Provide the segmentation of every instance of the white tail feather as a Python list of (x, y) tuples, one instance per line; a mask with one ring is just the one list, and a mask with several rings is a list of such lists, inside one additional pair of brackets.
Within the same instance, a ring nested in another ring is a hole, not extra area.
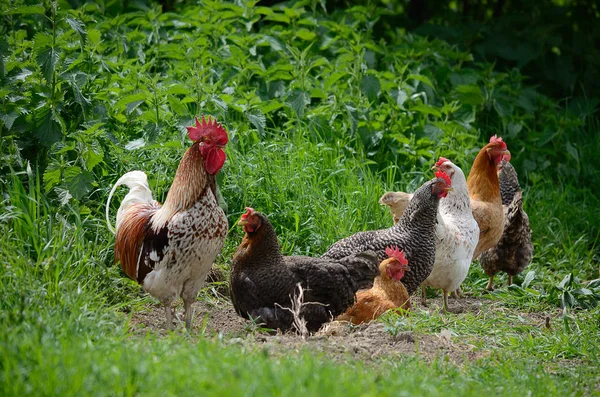
[[(106, 219), (109, 230), (114, 234), (116, 234), (122, 220), (122, 215), (130, 205), (138, 203), (145, 203), (154, 204), (155, 200), (153, 199), (152, 194), (147, 181), (147, 175), (141, 171), (132, 171), (123, 175), (114, 185), (109, 194), (106, 205)], [(110, 210), (110, 203), (113, 195), (117, 188), (122, 185), (126, 185), (130, 190), (122, 201), (116, 217), (116, 230), (112, 227), (109, 214)]]

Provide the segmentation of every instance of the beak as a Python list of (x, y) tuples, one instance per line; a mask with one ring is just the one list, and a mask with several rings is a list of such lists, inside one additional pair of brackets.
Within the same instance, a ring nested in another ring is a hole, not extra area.
[(438, 171), (439, 170), (437, 166), (433, 165), (435, 166), (431, 167), (431, 170), (436, 171)]
[(240, 219), (237, 224), (241, 226), (244, 226), (248, 224), (249, 223), (247, 219), (243, 218), (240, 218)]
[(443, 189), (447, 192), (454, 192), (454, 189), (450, 186), (447, 187)]

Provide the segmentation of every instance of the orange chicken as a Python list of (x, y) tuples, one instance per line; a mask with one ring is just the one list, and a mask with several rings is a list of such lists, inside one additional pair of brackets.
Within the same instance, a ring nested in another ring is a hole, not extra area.
[(351, 322), (354, 324), (359, 324), (372, 321), (380, 316), (388, 310), (399, 308), (406, 310), (410, 310), (410, 300), (409, 295), (401, 280), (408, 269), (408, 262), (403, 251), (397, 248), (386, 247), (386, 254), (390, 257), (379, 264), (380, 275), (376, 277), (372, 288), (368, 290), (363, 290), (358, 292), (356, 298), (356, 303), (343, 314), (338, 317), (337, 320)]

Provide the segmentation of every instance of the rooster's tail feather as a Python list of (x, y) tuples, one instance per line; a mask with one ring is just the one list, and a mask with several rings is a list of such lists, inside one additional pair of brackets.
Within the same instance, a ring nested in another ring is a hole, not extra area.
[(117, 188), (122, 185), (126, 185), (130, 190), (123, 200), (117, 214), (116, 225), (116, 229), (118, 229), (121, 221), (121, 215), (131, 204), (144, 203), (155, 205), (156, 203), (152, 196), (152, 193), (149, 187), (146, 174), (141, 171), (132, 171), (123, 175), (115, 184), (112, 188), (109, 194), (106, 205), (106, 219), (109, 230), (114, 234), (116, 234), (116, 230), (112, 227), (109, 214), (110, 212), (110, 203), (113, 195)]

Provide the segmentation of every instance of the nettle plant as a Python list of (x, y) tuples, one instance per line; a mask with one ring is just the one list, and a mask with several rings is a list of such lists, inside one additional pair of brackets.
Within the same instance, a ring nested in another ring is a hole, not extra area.
[[(174, 155), (185, 143), (185, 128), (196, 114), (212, 114), (226, 125), (231, 136), (231, 149), (244, 153), (251, 145), (270, 139), (299, 140), (342, 147), (347, 156), (361, 158), (373, 172), (385, 172), (389, 183), (407, 173), (416, 173), (415, 185), (422, 180), (433, 160), (443, 153), (467, 171), (476, 152), (494, 132), (510, 140), (516, 163), (534, 174), (555, 161), (546, 145), (557, 145), (551, 130), (538, 131), (544, 119), (568, 129), (577, 125), (575, 117), (554, 115), (554, 109), (541, 119), (534, 113), (550, 107), (533, 90), (524, 87), (519, 73), (496, 73), (491, 65), (473, 63), (471, 54), (441, 42), (393, 30), (386, 41), (374, 38), (373, 29), (379, 18), (379, 9), (359, 6), (327, 15), (320, 3), (303, 1), (270, 8), (257, 6), (255, 1), (232, 3), (205, 0), (201, 6), (187, 6), (172, 14), (142, 3), (137, 10), (112, 17), (103, 6), (90, 3), (73, 10), (64, 2), (51, 1), (28, 7), (18, 1), (3, 7), (0, 47), (0, 120), (0, 155), (5, 168), (23, 169), (27, 160), (42, 174), (45, 191), (62, 202), (99, 200), (99, 187), (109, 184), (117, 175), (133, 167), (147, 169), (149, 149), (160, 170), (174, 167)], [(570, 161), (562, 167), (567, 174), (578, 167), (578, 143), (567, 144)], [(523, 154), (520, 149), (533, 140), (539, 146)]]

